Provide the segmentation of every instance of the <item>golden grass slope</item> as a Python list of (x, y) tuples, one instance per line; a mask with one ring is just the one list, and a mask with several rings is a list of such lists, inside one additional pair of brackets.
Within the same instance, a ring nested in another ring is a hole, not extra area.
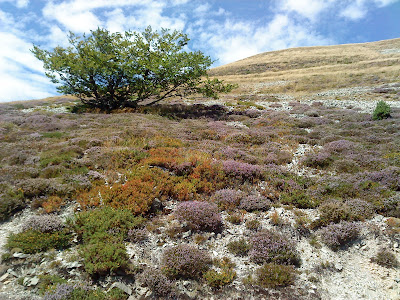
[(361, 86), (377, 86), (400, 81), (400, 38), (376, 42), (328, 46), (304, 47), (263, 53), (210, 70), (210, 75), (215, 76), (228, 82), (236, 82), (241, 87), (234, 93), (284, 93), (294, 95), (303, 95), (333, 89)]

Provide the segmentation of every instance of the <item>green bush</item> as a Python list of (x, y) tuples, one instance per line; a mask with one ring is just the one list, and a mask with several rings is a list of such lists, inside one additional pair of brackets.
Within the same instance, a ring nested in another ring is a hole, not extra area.
[(298, 191), (293, 191), (295, 192), (281, 194), (281, 198), (280, 199), (282, 204), (290, 205), (294, 205), (295, 207), (305, 209), (310, 208), (314, 208), (318, 207), (316, 201), (306, 194), (306, 193)]
[(78, 235), (78, 239), (83, 241), (84, 243), (89, 242), (92, 237), (95, 233), (103, 232), (112, 233), (113, 236), (121, 240), (125, 239), (129, 230), (140, 226), (145, 220), (143, 217), (136, 217), (128, 210), (116, 209), (109, 207), (100, 208), (80, 213), (76, 215), (72, 227)]
[(227, 246), (228, 250), (233, 254), (237, 256), (246, 256), (248, 253), (251, 247), (251, 245), (247, 242), (245, 238), (241, 238), (236, 240), (235, 240), (228, 243)]
[(376, 106), (375, 110), (373, 111), (372, 118), (374, 120), (380, 120), (385, 119), (390, 117), (391, 108), (390, 107), (385, 101), (379, 101)]
[[(4, 188), (5, 192), (3, 192), (0, 196), (0, 222), (6, 220), (11, 216), (17, 211), (23, 209), (26, 205), (23, 200), (23, 195), (22, 191), (14, 191), (5, 187)], [(1, 184), (0, 188), (2, 188)]]
[(72, 237), (70, 232), (66, 230), (53, 232), (42, 232), (33, 230), (29, 230), (15, 234), (11, 234), (8, 238), (6, 246), (8, 249), (19, 248), (21, 249), (23, 253), (31, 254), (46, 251), (50, 249), (63, 249), (68, 247), (70, 243)]
[(293, 266), (280, 265), (271, 263), (264, 265), (260, 268), (256, 270), (256, 283), (261, 286), (265, 288), (270, 288), (283, 287), (288, 286), (293, 284), (295, 280), (295, 271)]
[(227, 269), (223, 269), (219, 272), (215, 270), (210, 270), (206, 272), (203, 276), (203, 277), (206, 281), (208, 285), (214, 288), (218, 289), (224, 286), (229, 284), (234, 280), (236, 276), (236, 272), (231, 268), (225, 268)]
[(102, 276), (120, 270), (124, 271), (128, 265), (128, 257), (124, 243), (117, 239), (106, 233), (97, 233), (92, 236), (90, 241), (82, 246), (80, 250), (80, 254), (84, 260), (84, 268), (87, 273), (92, 276)]

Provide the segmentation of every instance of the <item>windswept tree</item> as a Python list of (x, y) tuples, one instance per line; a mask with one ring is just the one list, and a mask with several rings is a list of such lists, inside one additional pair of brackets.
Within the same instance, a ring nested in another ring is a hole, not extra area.
[(77, 95), (84, 105), (105, 110), (109, 110), (126, 107), (134, 107), (140, 103), (150, 105), (171, 97), (182, 97), (192, 94), (201, 94), (207, 97), (217, 98), (219, 93), (230, 92), (236, 85), (226, 84), (217, 79), (210, 79), (207, 75), (207, 71), (213, 62), (210, 58), (199, 51), (191, 52), (184, 50), (189, 40), (186, 34), (179, 31), (172, 31), (165, 28), (158, 32), (149, 27), (141, 33), (129, 31), (122, 33), (112, 33), (105, 29), (98, 28), (89, 35), (78, 36), (70, 32), (69, 37), (70, 46), (66, 48), (58, 46), (52, 51), (43, 50), (34, 44), (32, 51), (35, 57), (42, 61), (47, 75), (53, 83), (60, 84), (57, 88), (60, 93)]

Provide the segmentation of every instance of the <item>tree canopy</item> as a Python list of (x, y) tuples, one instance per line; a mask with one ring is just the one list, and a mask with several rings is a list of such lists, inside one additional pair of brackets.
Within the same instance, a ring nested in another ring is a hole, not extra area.
[(44, 50), (35, 45), (31, 51), (37, 58), (43, 62), (46, 73), (53, 83), (60, 84), (57, 88), (60, 93), (77, 95), (83, 104), (105, 110), (127, 107), (134, 107), (141, 102), (150, 105), (171, 97), (182, 97), (192, 94), (199, 93), (207, 97), (217, 98), (219, 93), (231, 91), (236, 85), (224, 84), (221, 80), (208, 78), (207, 71), (213, 62), (210, 57), (199, 51), (184, 51), (189, 39), (182, 31), (164, 29), (154, 32), (151, 27), (147, 27), (142, 33), (127, 31), (123, 33), (112, 33), (105, 29), (98, 28), (88, 35), (78, 36), (70, 31), (69, 38), (70, 47), (65, 48), (58, 46), (51, 51)]

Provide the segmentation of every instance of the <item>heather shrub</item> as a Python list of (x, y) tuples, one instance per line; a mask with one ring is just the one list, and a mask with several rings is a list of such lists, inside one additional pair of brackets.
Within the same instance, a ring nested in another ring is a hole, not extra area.
[(380, 120), (385, 119), (390, 117), (391, 109), (389, 105), (384, 101), (379, 101), (376, 106), (375, 110), (373, 111), (372, 118), (374, 120)]
[(249, 253), (250, 259), (254, 262), (258, 264), (269, 263), (287, 264), (300, 265), (300, 258), (298, 252), (297, 254), (295, 243), (289, 240), (281, 234), (273, 231), (262, 231), (253, 235), (251, 242), (252, 247)]
[(359, 223), (344, 221), (339, 222), (341, 223), (335, 224), (331, 224), (319, 230), (319, 234), (323, 243), (334, 250), (338, 249), (342, 246), (358, 238), (360, 233), (361, 227)]
[(348, 199), (350, 200), (346, 200), (344, 204), (349, 208), (351, 216), (351, 219), (357, 221), (363, 221), (372, 217), (374, 213), (374, 208), (372, 204), (366, 201), (359, 199)]
[(175, 287), (174, 283), (159, 270), (154, 268), (146, 268), (143, 273), (139, 275), (138, 279), (143, 285), (147, 287), (153, 292), (154, 296), (165, 299), (174, 298), (175, 294)]
[(96, 289), (93, 289), (88, 286), (83, 284), (61, 283), (56, 286), (56, 288), (45, 293), (43, 300), (79, 300), (83, 299), (88, 300), (112, 300), (117, 299), (119, 300), (126, 299), (125, 297), (119, 298), (112, 298), (112, 291), (107, 295), (101, 291)]
[(256, 211), (266, 211), (270, 209), (272, 203), (271, 202), (268, 198), (262, 196), (256, 195), (247, 195), (249, 196), (243, 198), (240, 202), (240, 204), (239, 208), (245, 210), (249, 212)]
[(330, 153), (322, 151), (315, 153), (311, 153), (304, 156), (300, 161), (302, 164), (308, 167), (317, 168), (323, 169), (328, 167), (333, 161), (333, 160)]
[(206, 202), (196, 201), (188, 201), (179, 204), (174, 214), (180, 222), (186, 222), (190, 229), (196, 231), (214, 231), (212, 232), (220, 231), (222, 226), (222, 220), (221, 216), (218, 211), (218, 207), (214, 204)]
[(229, 211), (227, 218), (226, 216), (226, 221), (227, 221), (233, 224), (237, 225), (242, 223), (243, 219), (243, 213), (239, 212), (231, 211), (230, 213)]
[(22, 191), (24, 196), (28, 198), (32, 198), (37, 197), (48, 195), (56, 195), (60, 196), (69, 195), (73, 193), (73, 188), (69, 185), (60, 183), (58, 179), (31, 178), (26, 179), (22, 180), (18, 183), (18, 188)]
[(251, 247), (251, 246), (247, 241), (245, 238), (239, 238), (241, 239), (234, 240), (228, 243), (226, 247), (231, 253), (237, 256), (246, 256), (248, 253)]
[(262, 173), (263, 171), (261, 167), (257, 165), (254, 165), (233, 160), (222, 161), (223, 172), (224, 171), (226, 175), (241, 182), (243, 182), (247, 181), (252, 182), (257, 181), (257, 180), (262, 178)]
[(31, 254), (46, 251), (50, 249), (62, 249), (67, 248), (70, 244), (72, 237), (71, 233), (67, 230), (51, 232), (42, 232), (34, 230), (28, 230), (16, 234), (12, 234), (8, 237), (6, 247), (7, 249), (20, 248), (23, 253)]
[(348, 153), (354, 150), (355, 150), (356, 144), (353, 142), (346, 140), (337, 140), (335, 141), (329, 142), (326, 144), (324, 146), (325, 151), (338, 154), (339, 153)]
[(295, 271), (293, 266), (289, 266), (272, 263), (265, 264), (256, 270), (256, 284), (262, 287), (267, 288), (285, 287), (294, 284), (295, 278)]
[(166, 249), (163, 254), (162, 259), (163, 270), (168, 277), (173, 278), (197, 278), (199, 277), (208, 270), (211, 263), (211, 259), (208, 253), (204, 251), (200, 250), (193, 246), (189, 245), (182, 244), (180, 245)]
[(387, 217), (391, 217), (400, 218), (400, 197), (393, 196), (393, 197), (388, 198), (383, 201), (382, 205), (379, 210), (380, 213)]
[(218, 207), (222, 210), (227, 210), (234, 209), (239, 206), (241, 200), (243, 196), (243, 192), (242, 192), (238, 190), (230, 189), (226, 188), (226, 189), (219, 190), (215, 192), (213, 196), (211, 197), (211, 201), (217, 204)]
[(380, 265), (381, 266), (389, 268), (395, 268), (399, 266), (399, 262), (393, 252), (386, 248), (380, 248), (375, 257), (371, 258), (371, 261), (376, 263)]
[(361, 168), (359, 164), (355, 161), (350, 159), (343, 158), (345, 159), (340, 159), (333, 162), (332, 165), (333, 169), (337, 172), (342, 173), (355, 173), (359, 172)]
[(64, 228), (64, 224), (60, 218), (58, 216), (54, 215), (36, 215), (27, 220), (25, 224), (23, 224), (22, 229), (24, 231), (32, 230), (34, 231), (38, 231), (43, 233), (48, 232), (62, 231)]

